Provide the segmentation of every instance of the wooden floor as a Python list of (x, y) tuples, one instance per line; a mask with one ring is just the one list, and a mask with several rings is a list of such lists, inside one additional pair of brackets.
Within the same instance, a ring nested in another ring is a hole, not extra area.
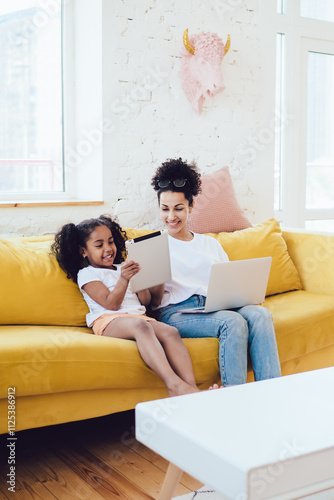
[[(38, 499), (46, 500), (63, 499), (88, 500), (117, 499), (142, 500), (157, 499), (168, 465), (166, 461), (135, 440), (134, 433), (134, 410), (96, 419), (50, 427), (23, 431), (16, 434), (17, 439), (15, 450), (15, 494), (9, 491), (7, 483), (9, 470), (8, 460), (7, 435), (0, 436), (0, 498), (13, 500)], [(174, 495), (183, 495), (200, 487), (201, 483), (184, 473)]]

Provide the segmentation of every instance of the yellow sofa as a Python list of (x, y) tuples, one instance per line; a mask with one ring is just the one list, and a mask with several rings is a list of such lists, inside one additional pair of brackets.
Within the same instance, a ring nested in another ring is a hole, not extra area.
[[(86, 305), (76, 285), (65, 276), (49, 251), (53, 236), (0, 239), (0, 382), (0, 433), (8, 432), (8, 394), (15, 392), (15, 431), (100, 416), (133, 408), (138, 402), (167, 396), (163, 383), (141, 360), (135, 342), (94, 336), (85, 325)], [(222, 243), (231, 260), (268, 255), (273, 255), (273, 260), (264, 307), (269, 308), (273, 315), (283, 375), (334, 365), (334, 237), (295, 231), (281, 231), (275, 218), (263, 223), (235, 233), (210, 234)], [(197, 382), (200, 388), (205, 388), (219, 380), (218, 353), (218, 341), (214, 338), (184, 340), (192, 358)], [(130, 238), (148, 231), (127, 229)], [(252, 380), (252, 372), (250, 367), (248, 380)], [(13, 429), (13, 412), (9, 423)]]

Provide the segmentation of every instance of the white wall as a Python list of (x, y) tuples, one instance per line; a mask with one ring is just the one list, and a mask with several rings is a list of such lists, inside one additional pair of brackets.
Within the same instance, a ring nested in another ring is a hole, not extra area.
[[(149, 182), (155, 169), (164, 159), (176, 157), (196, 161), (202, 173), (208, 173), (229, 164), (238, 199), (253, 223), (262, 222), (273, 215), (274, 146), (273, 141), (274, 113), (274, 70), (275, 32), (271, 33), (270, 22), (267, 11), (274, 0), (174, 0), (103, 0), (103, 102), (104, 118), (113, 122), (115, 131), (105, 134), (103, 149), (104, 160), (103, 177), (105, 205), (83, 207), (1, 208), (1, 232), (7, 234), (42, 234), (54, 231), (65, 222), (74, 221), (108, 212), (116, 214), (122, 226), (155, 227), (159, 224), (156, 200)], [(228, 32), (231, 36), (231, 48), (221, 65), (226, 89), (214, 98), (214, 104), (206, 104), (200, 116), (196, 114), (181, 88), (180, 73), (180, 56), (183, 32), (188, 27), (190, 35), (201, 32), (216, 32), (225, 42)]]

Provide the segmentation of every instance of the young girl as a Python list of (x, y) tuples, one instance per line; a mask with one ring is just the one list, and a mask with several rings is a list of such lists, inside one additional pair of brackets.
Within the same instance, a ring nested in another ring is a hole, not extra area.
[(170, 397), (199, 391), (196, 384), (190, 356), (176, 328), (166, 325), (146, 316), (144, 307), (151, 302), (151, 292), (148, 288), (134, 295), (129, 288), (129, 280), (141, 270), (139, 264), (133, 261), (122, 263), (125, 250), (126, 234), (117, 223), (107, 216), (101, 216), (97, 219), (85, 220), (77, 225), (70, 223), (63, 226), (56, 236), (52, 249), (60, 266), (74, 282), (78, 284), (90, 311), (86, 318), (88, 327), (92, 327), (94, 334), (109, 337), (136, 340), (139, 353), (146, 364), (164, 381)]
[(165, 289), (161, 288), (152, 291), (155, 296), (153, 304), (157, 307), (156, 315), (159, 320), (178, 329), (182, 337), (217, 337), (219, 341), (219, 357), (221, 377), (223, 386), (245, 383), (247, 376), (247, 356), (249, 351), (256, 380), (266, 379), (280, 376), (280, 364), (277, 349), (276, 338), (271, 313), (264, 307), (251, 305), (232, 310), (223, 310), (206, 314), (182, 314), (179, 310), (199, 306), (204, 306), (212, 263), (229, 260), (227, 255), (218, 241), (207, 235), (194, 233), (188, 230), (187, 221), (195, 202), (194, 199), (201, 189), (201, 178), (196, 166), (187, 164), (181, 158), (168, 160), (158, 168), (152, 180), (153, 189), (157, 192), (161, 219), (169, 233), (169, 245), (172, 269), (172, 280), (165, 284)]

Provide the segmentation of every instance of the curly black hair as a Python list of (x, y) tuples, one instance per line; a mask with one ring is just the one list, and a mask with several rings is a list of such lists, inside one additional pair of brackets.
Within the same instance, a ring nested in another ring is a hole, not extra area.
[[(161, 164), (161, 166), (157, 169), (153, 178), (152, 179), (151, 184), (158, 195), (158, 200), (160, 200), (160, 194), (165, 191), (183, 192), (191, 207), (193, 203), (193, 197), (197, 196), (201, 191), (201, 176), (195, 163), (187, 163), (180, 158), (177, 159), (169, 159)], [(177, 187), (171, 182), (169, 183), (167, 187), (159, 188), (159, 182), (163, 181), (172, 181), (176, 179), (185, 179), (187, 183), (182, 187)]]
[(122, 230), (119, 224), (108, 215), (102, 215), (98, 218), (94, 218), (85, 220), (76, 225), (72, 223), (65, 224), (55, 236), (55, 240), (51, 247), (51, 252), (56, 258), (59, 265), (66, 273), (68, 279), (72, 279), (74, 283), (77, 283), (77, 277), (79, 270), (87, 266), (87, 261), (82, 257), (81, 248), (86, 248), (86, 243), (92, 233), (96, 227), (105, 225), (110, 229), (117, 249), (117, 253), (114, 261), (116, 265), (124, 261), (125, 253), (125, 240), (127, 239), (126, 232)]

